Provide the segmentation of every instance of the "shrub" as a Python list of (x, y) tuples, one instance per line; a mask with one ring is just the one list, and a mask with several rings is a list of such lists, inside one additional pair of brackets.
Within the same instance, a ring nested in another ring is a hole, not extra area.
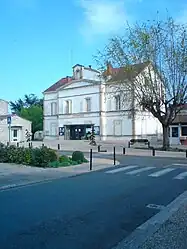
[(0, 162), (3, 163), (7, 162), (8, 163), (15, 163), (20, 164), (31, 165), (41, 167), (47, 167), (50, 162), (57, 161), (57, 155), (55, 151), (51, 149), (46, 147), (38, 148), (29, 148), (19, 147), (19, 148), (13, 145), (9, 146), (6, 146), (2, 144), (0, 144)]
[(7, 161), (7, 146), (6, 146), (2, 143), (0, 143), (0, 163), (8, 162)]
[(64, 155), (63, 155), (59, 157), (59, 162), (70, 162), (71, 160), (68, 156)]
[(57, 161), (57, 155), (55, 151), (51, 149), (46, 147), (41, 147), (43, 148), (36, 148), (32, 149), (32, 164), (35, 166), (42, 167), (46, 167), (48, 166), (50, 162)]
[(74, 151), (72, 155), (72, 161), (80, 162), (80, 163), (84, 162), (85, 159), (84, 156), (83, 152), (79, 151)]

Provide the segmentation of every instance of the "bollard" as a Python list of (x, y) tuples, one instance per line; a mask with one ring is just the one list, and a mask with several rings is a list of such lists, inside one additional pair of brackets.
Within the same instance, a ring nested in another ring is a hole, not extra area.
[(60, 144), (58, 144), (58, 150), (60, 150)]
[(31, 145), (29, 141), (29, 148), (31, 148)]
[(92, 149), (90, 149), (90, 172), (92, 169)]
[(125, 156), (126, 151), (125, 147), (123, 147), (123, 153)]
[(19, 147), (19, 142), (17, 142), (17, 147)]
[(31, 147), (29, 148), (32, 148), (32, 141), (30, 144)]
[(187, 157), (187, 149), (186, 151), (186, 159)]
[(102, 151), (101, 150), (101, 145), (98, 145), (98, 152)]
[(152, 156), (155, 156), (155, 148), (153, 146), (152, 151)]
[(113, 155), (114, 165), (116, 165), (116, 157), (115, 146), (113, 149)]
[(130, 148), (130, 140), (128, 143), (128, 148)]
[(9, 146), (9, 142), (7, 142), (7, 146)]
[(44, 143), (42, 143), (42, 147), (44, 147)]

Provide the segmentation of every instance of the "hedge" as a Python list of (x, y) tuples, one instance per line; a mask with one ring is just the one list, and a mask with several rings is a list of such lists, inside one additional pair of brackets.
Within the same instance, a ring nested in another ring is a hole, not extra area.
[(9, 146), (5, 146), (4, 144), (0, 144), (0, 163), (11, 163), (27, 165), (41, 167), (48, 167), (49, 163), (55, 161), (57, 161), (57, 155), (55, 151), (51, 149), (44, 146), (40, 148), (31, 148), (17, 147), (13, 145)]
[(44, 146), (40, 148), (33, 148), (17, 147), (13, 145), (9, 146), (3, 145), (5, 144), (0, 143), (0, 163), (11, 163), (27, 165), (39, 167), (65, 167), (73, 165), (76, 165), (88, 162), (85, 158), (83, 152), (79, 151), (77, 151), (73, 152), (72, 157), (69, 157), (65, 155), (63, 155), (58, 158), (56, 151), (51, 149)]

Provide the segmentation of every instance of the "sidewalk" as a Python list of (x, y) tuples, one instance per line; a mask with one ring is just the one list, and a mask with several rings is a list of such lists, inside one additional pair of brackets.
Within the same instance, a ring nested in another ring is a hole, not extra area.
[[(89, 141), (79, 140), (81, 141), (64, 140), (60, 141), (58, 140), (54, 140), (56, 141), (47, 141), (43, 142), (33, 141), (32, 144), (33, 147), (39, 147), (43, 144), (53, 149), (58, 150), (58, 144), (60, 145), (60, 149), (63, 153), (63, 149), (65, 151), (71, 151), (80, 150), (80, 151), (89, 153), (90, 149), (94, 150), (92, 151), (94, 152), (98, 152), (98, 146), (91, 146), (89, 145)], [(110, 144), (105, 142), (99, 141), (98, 140), (97, 145), (101, 145), (101, 150), (107, 150), (107, 152), (100, 152), (104, 155), (105, 154), (113, 154), (114, 148), (115, 145), (116, 154), (118, 155), (122, 155), (123, 153), (123, 148), (125, 148), (125, 153), (126, 155), (135, 156), (152, 156), (152, 150), (150, 149), (143, 149), (145, 148), (139, 149), (133, 148), (128, 148), (123, 144), (118, 143), (114, 144)], [(156, 150), (155, 152), (155, 156), (158, 157), (167, 157), (182, 158), (186, 158), (186, 152), (160, 151)], [(28, 147), (28, 143), (23, 143), (19, 145), (22, 146)], [(183, 149), (185, 148), (183, 145)]]
[(141, 249), (186, 249), (187, 247), (187, 204), (182, 207), (169, 219), (161, 226), (159, 230), (150, 237), (143, 245), (138, 248)]
[[(11, 164), (0, 164), (0, 190), (4, 190), (7, 189), (21, 186), (29, 184), (39, 183), (45, 181), (50, 181), (54, 179), (58, 179), (61, 178), (74, 176), (85, 173), (91, 172), (89, 167), (89, 163), (85, 163), (83, 164), (74, 166), (55, 168), (40, 168), (21, 165)], [(95, 171), (107, 168), (113, 167), (113, 161), (109, 159), (95, 158), (93, 158), (93, 166), (92, 171)], [(118, 162), (115, 163), (118, 164)]]

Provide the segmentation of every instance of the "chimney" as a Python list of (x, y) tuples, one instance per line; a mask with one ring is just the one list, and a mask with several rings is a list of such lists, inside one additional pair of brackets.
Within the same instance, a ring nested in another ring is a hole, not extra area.
[(66, 76), (67, 82), (71, 81), (70, 80), (70, 76)]
[(107, 75), (111, 75), (113, 70), (112, 71), (113, 68), (111, 62), (107, 62)]

